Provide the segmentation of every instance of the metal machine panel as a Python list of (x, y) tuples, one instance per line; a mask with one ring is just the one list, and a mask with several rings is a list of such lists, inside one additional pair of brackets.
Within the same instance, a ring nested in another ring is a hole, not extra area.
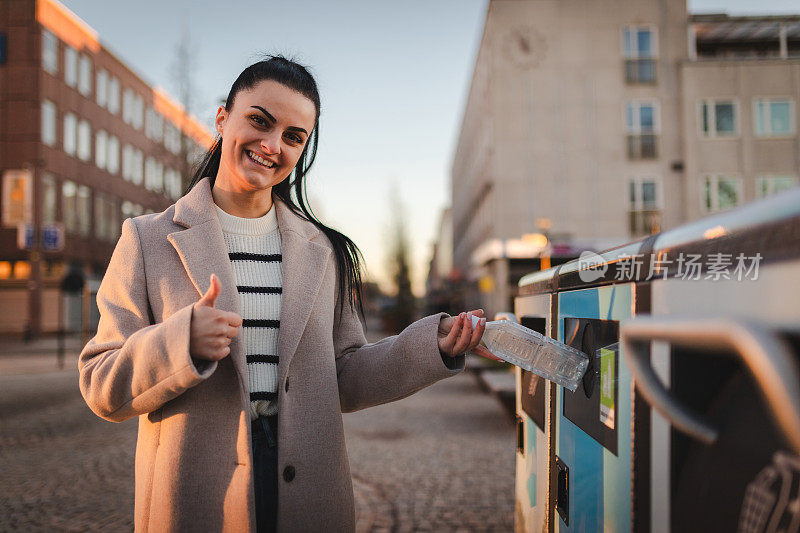
[[(780, 530), (795, 531), (800, 527), (800, 495), (800, 457), (779, 427), (762, 391), (740, 358), (729, 350), (714, 351), (656, 343), (652, 347), (652, 363), (671, 394), (718, 431), (715, 442), (703, 443), (677, 429), (653, 408), (652, 415), (652, 466), (653, 508), (651, 518), (651, 532), (707, 529), (750, 531)], [(673, 279), (654, 282), (651, 289), (654, 319), (687, 316), (735, 320), (743, 316), (755, 321), (787, 343), (795, 363), (800, 363), (800, 306), (800, 260), (767, 265), (760, 270), (757, 280), (687, 280)]]
[[(556, 519), (556, 531), (631, 531), (631, 442), (629, 438), (619, 439), (616, 456), (564, 415), (564, 389), (557, 386), (556, 423), (556, 455), (568, 471), (568, 511), (569, 521), (568, 525), (560, 516)], [(558, 339), (565, 340), (565, 318), (575, 318), (614, 321), (621, 321), (630, 317), (632, 312), (633, 284), (625, 284), (563, 292), (558, 294)], [(631, 435), (631, 388), (630, 373), (621, 359), (618, 363), (618, 398), (615, 423), (617, 434), (622, 435)], [(594, 404), (587, 404), (583, 407), (595, 409)], [(601, 417), (599, 407), (594, 416)]]
[[(522, 425), (523, 449), (516, 454), (516, 522), (518, 530), (531, 531), (542, 531), (546, 528), (549, 493), (549, 474), (551, 450), (550, 433), (547, 429), (551, 418), (550, 383), (540, 378), (535, 385), (533, 394), (529, 394), (533, 381), (530, 373), (517, 368), (518, 383), (517, 390), (517, 415)], [(519, 297), (515, 302), (515, 315), (520, 318), (521, 323), (543, 333), (549, 333), (551, 329), (550, 318), (551, 294)]]

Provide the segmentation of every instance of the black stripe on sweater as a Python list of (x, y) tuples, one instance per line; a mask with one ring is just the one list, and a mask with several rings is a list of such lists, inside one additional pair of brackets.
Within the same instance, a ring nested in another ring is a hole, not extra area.
[(256, 354), (246, 355), (246, 361), (248, 364), (253, 363), (268, 363), (279, 364), (279, 357), (276, 355)]
[(282, 294), (282, 287), (270, 287), (248, 286), (237, 286), (238, 293), (247, 293), (270, 294)]
[(277, 392), (270, 392), (262, 391), (260, 392), (250, 392), (250, 401), (265, 400), (272, 400), (276, 399), (278, 395)]
[(254, 319), (244, 319), (242, 326), (248, 328), (279, 328), (280, 324), (280, 320)]
[(244, 252), (229, 252), (229, 260), (233, 261), (237, 260), (242, 261), (277, 262), (279, 262), (283, 259), (281, 254), (259, 254)]

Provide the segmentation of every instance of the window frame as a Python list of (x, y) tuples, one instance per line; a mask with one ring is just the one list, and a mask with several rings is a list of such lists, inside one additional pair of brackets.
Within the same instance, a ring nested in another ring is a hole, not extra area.
[[(650, 59), (657, 60), (659, 57), (658, 34), (658, 28), (655, 24), (651, 24), (627, 24), (622, 27), (621, 38), (621, 50), (624, 59)], [(635, 29), (637, 33), (643, 29), (650, 31), (651, 35), (651, 42), (652, 56), (641, 56), (638, 47), (638, 40), (635, 55), (629, 55), (627, 48), (626, 30)]]
[(78, 120), (77, 129), (77, 144), (76, 155), (81, 161), (88, 162), (91, 160), (92, 154), (92, 129), (90, 123), (84, 119)]
[(78, 83), (78, 53), (76, 49), (65, 43), (64, 52), (64, 81), (67, 86), (74, 88), (76, 88)]
[(120, 101), (121, 95), (120, 97), (121, 86), (118, 78), (109, 72), (109, 76), (107, 84), (107, 104), (106, 109), (114, 115), (118, 115), (121, 107)]
[(57, 113), (56, 104), (50, 100), (44, 98), (41, 103), (40, 132), (40, 140), (45, 146), (55, 147), (58, 139), (57, 130)]
[[(625, 83), (631, 85), (654, 85), (658, 83), (658, 62), (659, 58), (658, 33), (658, 27), (653, 24), (627, 24), (622, 27), (621, 34), (621, 51), (623, 59), (623, 64)], [(638, 48), (638, 33), (643, 30), (647, 30), (650, 34), (651, 54), (646, 56), (641, 55), (641, 51)], [(652, 78), (645, 79), (640, 76), (640, 66), (645, 62), (652, 62)], [(632, 33), (636, 35), (635, 43), (629, 43), (629, 35)], [(635, 66), (635, 76), (630, 75), (629, 65)], [(629, 51), (628, 44), (635, 44), (635, 50), (633, 46)]]
[[(633, 205), (630, 204), (630, 195), (628, 195), (628, 211), (649, 211), (656, 210), (663, 211), (664, 207), (663, 196), (663, 181), (659, 175), (639, 175), (637, 176), (629, 176), (627, 183), (630, 191), (630, 184), (634, 183), (636, 192)], [(655, 205), (651, 208), (645, 209), (642, 197), (642, 187), (644, 182), (651, 182), (655, 184), (656, 198)]]
[(91, 59), (87, 54), (80, 53), (78, 59), (78, 79), (77, 88), (79, 93), (87, 98), (91, 96), (92, 92), (93, 67)]
[[(709, 97), (698, 99), (696, 109), (696, 120), (698, 137), (702, 140), (723, 140), (738, 139), (741, 134), (741, 112), (738, 98), (734, 97)], [(731, 134), (720, 135), (716, 128), (716, 103), (730, 103), (733, 105), (734, 123), (734, 132)], [(711, 104), (709, 108), (711, 112), (709, 116), (709, 123), (714, 129), (713, 134), (710, 133), (706, 134), (703, 130), (703, 105)]]
[(107, 148), (106, 165), (106, 171), (112, 175), (118, 175), (120, 168), (120, 146), (119, 139), (113, 135), (108, 135), (106, 144)]
[(61, 193), (62, 215), (65, 232), (69, 234), (74, 234), (78, 232), (77, 209), (77, 184), (71, 180), (64, 180), (61, 185)]
[[(797, 175), (789, 173), (784, 174), (774, 173), (768, 173), (764, 174), (757, 174), (755, 182), (755, 191), (754, 198), (759, 199), (764, 198), (778, 193), (774, 192), (774, 181), (778, 178), (791, 178), (793, 182), (792, 187), (796, 187), (800, 181)], [(766, 193), (763, 193), (761, 185), (762, 181), (770, 184)]]
[[(792, 138), (796, 136), (797, 129), (796, 124), (796, 113), (795, 100), (791, 97), (780, 97), (771, 96), (767, 97), (753, 97), (753, 133), (756, 138), (761, 139), (768, 139)], [(772, 133), (771, 115), (772, 111), (770, 104), (775, 103), (785, 103), (789, 103), (789, 115), (790, 133)], [(762, 133), (758, 133), (758, 106), (762, 103), (766, 103), (767, 113), (765, 123), (769, 130)]]
[(59, 73), (58, 48), (59, 40), (57, 36), (46, 28), (42, 28), (42, 68), (51, 75), (55, 75)]
[(95, 148), (94, 152), (95, 158), (95, 165), (104, 171), (107, 167), (108, 159), (108, 134), (102, 129), (100, 129), (95, 132)]
[(75, 156), (77, 152), (77, 128), (78, 120), (76, 115), (71, 112), (66, 112), (63, 117), (63, 125), (62, 148), (65, 153), (71, 156)]
[(98, 106), (102, 108), (107, 108), (108, 102), (108, 83), (109, 75), (107, 70), (103, 68), (97, 68), (95, 76), (95, 100)]
[[(744, 191), (743, 180), (740, 174), (736, 173), (730, 173), (719, 172), (715, 173), (706, 173), (701, 176), (699, 194), (700, 192), (700, 201), (701, 213), (715, 213), (725, 211), (739, 207), (744, 204)], [(731, 180), (736, 183), (737, 197), (737, 202), (734, 206), (722, 209), (719, 206), (719, 184), (720, 178), (727, 180)], [(705, 189), (707, 180), (712, 180), (715, 185), (712, 190), (711, 203), (710, 207), (706, 205), (706, 193)]]

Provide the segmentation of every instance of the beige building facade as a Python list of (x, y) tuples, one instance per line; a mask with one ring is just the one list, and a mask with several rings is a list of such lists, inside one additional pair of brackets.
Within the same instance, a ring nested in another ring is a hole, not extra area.
[(452, 169), (453, 263), (481, 288), (472, 300), (493, 313), (512, 309), (518, 279), (525, 273), (575, 257), (583, 250), (603, 250), (796, 184), (799, 168), (796, 103), (800, 97), (800, 17), (765, 17), (689, 16), (684, 0), (555, 0), (492, 0), (489, 5)]

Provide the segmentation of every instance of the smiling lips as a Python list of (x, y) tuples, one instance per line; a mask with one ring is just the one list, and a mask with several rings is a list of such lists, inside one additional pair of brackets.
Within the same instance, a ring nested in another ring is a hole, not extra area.
[(267, 160), (259, 156), (250, 150), (246, 150), (246, 153), (249, 158), (256, 163), (267, 168), (273, 168), (277, 166), (274, 162)]

